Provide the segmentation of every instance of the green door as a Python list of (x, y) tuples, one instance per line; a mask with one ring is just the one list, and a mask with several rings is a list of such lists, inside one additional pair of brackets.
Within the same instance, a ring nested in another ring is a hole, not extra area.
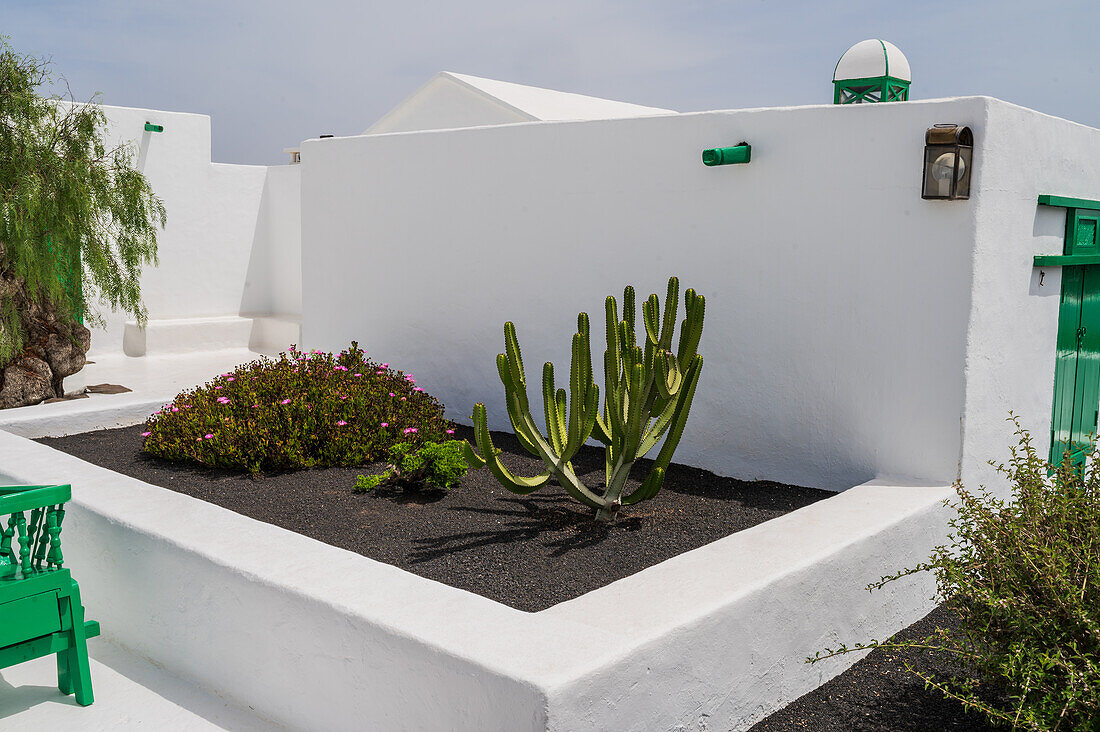
[(1063, 267), (1061, 301), (1059, 314), (1051, 456), (1051, 462), (1060, 463), (1065, 450), (1069, 451), (1074, 462), (1082, 462), (1088, 454), (1091, 436), (1095, 434), (1100, 413), (1100, 265)]

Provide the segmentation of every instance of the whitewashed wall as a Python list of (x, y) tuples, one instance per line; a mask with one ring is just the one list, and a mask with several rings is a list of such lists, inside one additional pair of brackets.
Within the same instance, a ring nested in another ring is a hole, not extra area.
[[(245, 314), (297, 313), (300, 259), (297, 202), (289, 211), (287, 201), (297, 197), (297, 168), (215, 164), (210, 159), (211, 119), (205, 115), (105, 106), (110, 141), (129, 140), (136, 149), (135, 163), (167, 207), (168, 223), (158, 240), (159, 266), (147, 268), (142, 277), (142, 294), (152, 320)], [(125, 313), (106, 313), (107, 326), (93, 331), (92, 354), (121, 352)], [(165, 126), (163, 133), (143, 131), (146, 121)]]
[(1063, 249), (1065, 210), (1036, 205), (1040, 193), (1100, 200), (1100, 130), (992, 99), (986, 99), (986, 121), (975, 163), (981, 175), (980, 193), (972, 202), (976, 215), (973, 288), (968, 343), (962, 477), (968, 485), (986, 484), (1003, 491), (1004, 482), (995, 478), (987, 460), (1008, 461), (1008, 446), (1014, 443), (1013, 426), (1005, 421), (1011, 409), (1020, 417), (1021, 424), (1032, 432), (1037, 450), (1045, 458), (1050, 442), (1056, 339), (1061, 276), (1060, 268), (1044, 268), (1043, 285), (1039, 285), (1040, 270), (1032, 266), (1034, 254), (1061, 254)]
[[(311, 347), (338, 348), (357, 338), (373, 355), (416, 374), (419, 383), (446, 402), (450, 416), (467, 422), (473, 402), (486, 401), (494, 428), (508, 428), (493, 356), (502, 349), (502, 322), (516, 322), (532, 384), (539, 383), (541, 362), (551, 359), (564, 374), (577, 310), (589, 311), (601, 333), (603, 297), (632, 282), (643, 295), (663, 291), (669, 273), (708, 297), (702, 350), (707, 362), (678, 460), (739, 477), (774, 479), (840, 490), (878, 475), (950, 481), (959, 472), (973, 243), (979, 199), (949, 204), (921, 200), (920, 181), (925, 128), (940, 121), (968, 124), (983, 141), (989, 99), (966, 98), (901, 104), (747, 110), (593, 122), (547, 123), (308, 141), (302, 145), (303, 339)], [(700, 161), (700, 150), (745, 140), (754, 145), (751, 164), (707, 169)], [(983, 186), (983, 162), (979, 155), (975, 186)]]

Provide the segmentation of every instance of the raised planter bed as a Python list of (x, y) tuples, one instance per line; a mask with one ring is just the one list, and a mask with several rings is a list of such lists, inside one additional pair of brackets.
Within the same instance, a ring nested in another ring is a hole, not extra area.
[[(747, 483), (683, 465), (671, 465), (663, 491), (654, 499), (625, 509), (616, 524), (603, 524), (555, 485), (528, 496), (513, 495), (498, 484), (488, 470), (472, 471), (452, 491), (411, 492), (379, 489), (369, 494), (354, 494), (351, 489), (358, 474), (380, 471), (381, 467), (293, 471), (256, 478), (232, 472), (161, 460), (140, 453), (142, 426), (41, 439), (44, 444), (119, 473), (210, 502), (249, 516), (531, 613), (577, 597), (684, 552), (834, 495), (830, 492), (763, 481)], [(494, 433), (493, 438), (509, 468), (528, 475), (539, 471), (542, 463), (523, 452), (512, 434)], [(585, 448), (574, 462), (590, 484), (599, 484), (604, 467), (602, 449)], [(472, 430), (460, 427), (456, 437), (472, 439)], [(647, 472), (650, 460), (637, 466)]]
[(304, 729), (456, 729), (499, 730), (708, 729), (743, 730), (841, 672), (855, 657), (809, 667), (803, 657), (839, 639), (886, 637), (930, 611), (931, 584), (914, 577), (871, 596), (864, 586), (890, 570), (921, 560), (944, 537), (950, 486), (874, 480), (678, 555), (541, 612), (529, 613), (95, 465), (21, 437), (0, 432), (0, 479), (10, 483), (69, 482), (74, 488), (66, 522), (67, 552), (82, 580), (86, 608), (102, 623), (104, 635), (181, 677), (283, 725)]

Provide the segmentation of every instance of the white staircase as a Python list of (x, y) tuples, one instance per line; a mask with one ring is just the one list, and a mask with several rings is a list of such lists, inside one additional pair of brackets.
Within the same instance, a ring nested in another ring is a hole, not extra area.
[(135, 357), (216, 351), (232, 349), (247, 349), (262, 353), (277, 353), (300, 341), (300, 319), (289, 316), (265, 316), (259, 317), (220, 316), (214, 317), (150, 320), (143, 329), (134, 321), (127, 321), (124, 334), (123, 347), (126, 356)]

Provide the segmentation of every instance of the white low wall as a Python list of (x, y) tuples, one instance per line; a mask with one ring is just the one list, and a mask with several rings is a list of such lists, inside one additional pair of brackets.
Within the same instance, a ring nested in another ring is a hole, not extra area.
[[(206, 115), (106, 106), (109, 144), (128, 140), (135, 148), (135, 167), (144, 174), (167, 208), (168, 224), (158, 237), (159, 266), (146, 268), (142, 276), (142, 295), (152, 321), (235, 315), (298, 315), (300, 311), (300, 234), (298, 192), (299, 166), (255, 166), (212, 163), (210, 157), (211, 121)], [(106, 326), (93, 330), (91, 355), (121, 352), (127, 314), (106, 312)], [(144, 132), (145, 121), (164, 126), (163, 132)]]
[[(603, 299), (631, 282), (643, 296), (663, 290), (668, 274), (707, 296), (703, 373), (678, 460), (726, 474), (839, 489), (887, 474), (950, 482), (958, 475), (975, 206), (922, 201), (919, 188), (925, 129), (938, 121), (970, 124), (981, 141), (988, 99), (968, 98), (895, 104), (743, 110), (589, 122), (541, 123), (306, 141), (302, 147), (303, 312), (303, 340), (308, 347), (339, 348), (357, 338), (373, 356), (415, 373), (419, 383), (447, 404), (449, 416), (467, 421), (474, 402), (486, 402), (492, 428), (509, 428), (493, 357), (503, 349), (502, 322), (515, 321), (532, 383), (537, 385), (542, 361), (551, 360), (567, 375), (570, 338), (579, 309), (592, 315), (597, 366), (603, 347)], [(743, 141), (753, 144), (751, 164), (709, 168), (701, 164), (701, 149)]]
[(81, 584), (89, 617), (101, 621), (104, 635), (193, 683), (288, 727), (306, 730), (419, 729), (492, 730), (719, 729), (741, 730), (854, 663), (853, 656), (811, 667), (801, 661), (830, 643), (887, 637), (930, 609), (929, 578), (912, 578), (885, 591), (867, 594), (865, 584), (925, 557), (944, 534), (946, 486), (865, 485), (723, 539), (541, 612), (529, 614), (171, 491), (116, 474), (14, 435), (0, 432), (0, 478), (9, 483), (71, 482), (74, 491), (63, 535), (67, 565)]

